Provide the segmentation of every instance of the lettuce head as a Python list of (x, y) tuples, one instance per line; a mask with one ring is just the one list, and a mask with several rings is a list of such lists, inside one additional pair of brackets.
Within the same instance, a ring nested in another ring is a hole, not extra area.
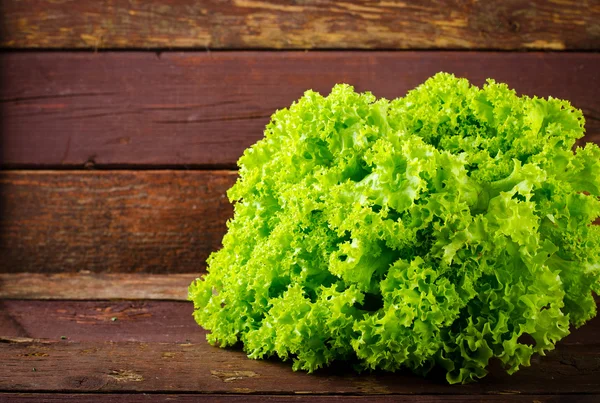
[(597, 314), (593, 294), (600, 290), (600, 227), (592, 224), (600, 214), (600, 149), (595, 143), (573, 149), (584, 132), (584, 115), (564, 100), (520, 97), (505, 85), (489, 80), (481, 89), (449, 74), (439, 73), (403, 97), (388, 101), (366, 93), (356, 93), (349, 85), (336, 85), (327, 97), (309, 90), (288, 108), (276, 111), (266, 128), (264, 138), (246, 150), (239, 162), (239, 178), (227, 195), (236, 208), (221, 249), (209, 256), (208, 273), (192, 283), (188, 290), (197, 323), (209, 330), (208, 341), (226, 347), (240, 342), (251, 359), (274, 356), (293, 361), (293, 368), (311, 372), (341, 359), (353, 363), (359, 368), (392, 371), (405, 368), (424, 375), (434, 367), (443, 370), (449, 383), (468, 382), (485, 376), (491, 359), (498, 360), (509, 374), (530, 363), (530, 357), (553, 349), (556, 342)]

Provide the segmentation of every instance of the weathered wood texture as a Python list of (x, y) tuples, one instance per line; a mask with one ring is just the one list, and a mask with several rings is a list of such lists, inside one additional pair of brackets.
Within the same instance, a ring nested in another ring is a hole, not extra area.
[(233, 167), (244, 149), (262, 137), (263, 128), (276, 109), (288, 106), (310, 88), (327, 94), (335, 83), (345, 82), (354, 85), (359, 91), (370, 90), (377, 96), (391, 98), (401, 96), (438, 71), (447, 71), (468, 78), (480, 86), (488, 76), (508, 84), (522, 94), (565, 98), (584, 111), (587, 121), (587, 141), (600, 142), (600, 100), (595, 89), (600, 88), (600, 53), (483, 53), (459, 52), (294, 52), (140, 53), (90, 53), (0, 53), (1, 77), (0, 110), (2, 138), (0, 161), (5, 167), (72, 167), (95, 166), (144, 167), (152, 166)]
[(77, 300), (107, 300), (116, 299), (139, 300), (147, 299), (181, 301), (187, 300), (187, 286), (201, 273), (180, 274), (175, 273), (167, 274), (95, 273), (89, 272), (39, 273), (23, 272), (9, 273), (0, 273), (0, 299)]
[(82, 270), (97, 272), (157, 272), (164, 273), (181, 272), (200, 273), (210, 252), (219, 248), (226, 228), (225, 223), (232, 213), (232, 209), (225, 195), (226, 190), (234, 183), (237, 173), (227, 171), (26, 171), (2, 171), (0, 177), (0, 272), (72, 272)]
[[(107, 341), (114, 342), (132, 341), (147, 342), (180, 343), (186, 342), (199, 343), (204, 342), (206, 332), (196, 324), (192, 317), (193, 307), (191, 302), (169, 301), (70, 301), (6, 300), (0, 302), (0, 336), (15, 338), (49, 339), (54, 341), (95, 342)], [(562, 341), (561, 346), (578, 345), (595, 346), (600, 345), (597, 335), (600, 330), (600, 316), (578, 329), (571, 329), (572, 333)]]
[(396, 395), (345, 396), (333, 395), (308, 395), (304, 394), (292, 395), (221, 394), (210, 395), (189, 393), (185, 394), (129, 394), (125, 393), (115, 394), (74, 393), (70, 394), (62, 393), (0, 393), (0, 402), (35, 403), (42, 401), (46, 403), (65, 402), (88, 403), (92, 402), (131, 403), (156, 403), (163, 402), (167, 403), (216, 402), (246, 403), (250, 402), (287, 403), (307, 402), (312, 403), (330, 402), (335, 403), (369, 403), (412, 402), (416, 403), (461, 402), (480, 402), (503, 403), (507, 402), (524, 403), (598, 403), (600, 396), (596, 394), (584, 395), (514, 395), (404, 395), (400, 396)]
[(208, 48), (221, 49), (244, 48), (306, 48), (427, 49), (431, 48), (454, 49), (600, 49), (600, 5), (597, 1), (555, 0), (485, 2), (452, 0), (431, 0), (415, 2), (361, 0), (342, 2), (315, 0), (289, 3), (273, 0), (237, 0), (232, 2), (181, 0), (162, 1), (110, 0), (22, 1), (11, 0), (3, 2), (2, 22), (3, 34), (1, 46), (11, 48)]
[(191, 316), (191, 304), (179, 302), (139, 301), (92, 302), (88, 301), (2, 301), (0, 312), (0, 391), (123, 392), (281, 393), (338, 394), (444, 394), (464, 395), (576, 393), (579, 398), (583, 393), (600, 393), (600, 350), (596, 335), (600, 329), (600, 318), (596, 318), (564, 339), (547, 357), (533, 357), (531, 366), (510, 377), (494, 368), (491, 375), (476, 385), (448, 386), (439, 378), (422, 379), (407, 373), (393, 374), (380, 373), (356, 375), (342, 365), (309, 375), (291, 371), (290, 365), (276, 360), (251, 361), (238, 349), (224, 350), (209, 346), (203, 339), (206, 332), (195, 324)]
[[(0, 300), (0, 336), (13, 338), (20, 337), (83, 342), (92, 341), (100, 342), (107, 341), (113, 342), (134, 341), (142, 342), (201, 343), (205, 342), (206, 331), (197, 325), (192, 317), (193, 307), (192, 302), (154, 301), (49, 301), (23, 300), (4, 301)], [(590, 341), (589, 335), (585, 340)], [(185, 291), (185, 286), (181, 289)]]
[[(135, 299), (154, 298), (179, 300), (186, 297), (176, 288), (188, 281), (188, 275), (168, 277), (163, 281), (161, 275), (154, 278), (120, 276), (114, 273), (204, 273), (207, 256), (220, 247), (227, 221), (232, 215), (232, 207), (226, 196), (226, 191), (235, 181), (237, 173), (229, 171), (0, 171), (0, 274), (0, 296), (5, 298), (90, 299), (121, 298)], [(78, 273), (82, 270), (82, 275), (55, 274), (48, 277), (48, 273)]]
[(423, 379), (406, 372), (392, 374), (386, 373), (362, 374), (358, 376), (344, 365), (317, 372), (312, 375), (292, 371), (291, 364), (275, 360), (261, 361), (249, 360), (242, 351), (218, 349), (205, 343), (85, 342), (38, 340), (23, 338), (0, 338), (0, 391), (48, 391), (73, 392), (92, 391), (115, 392), (147, 392), (260, 393), (399, 394), (497, 394), (501, 393), (534, 394), (570, 393), (574, 394), (600, 393), (600, 345), (560, 345), (545, 357), (532, 357), (532, 366), (521, 370), (512, 377), (496, 369), (480, 383), (450, 386), (438, 377)]

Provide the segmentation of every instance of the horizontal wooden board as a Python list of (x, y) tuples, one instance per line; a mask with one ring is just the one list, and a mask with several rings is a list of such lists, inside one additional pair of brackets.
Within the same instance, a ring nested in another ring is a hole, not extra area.
[[(116, 342), (128, 341), (181, 343), (185, 342), (200, 343), (205, 340), (206, 331), (199, 327), (192, 317), (193, 307), (191, 302), (159, 301), (154, 300), (134, 301), (80, 301), (0, 300), (0, 336), (15, 338), (49, 339), (54, 341), (93, 342), (107, 341)], [(597, 336), (600, 331), (600, 317), (596, 317), (579, 329), (571, 329), (572, 333), (561, 341), (561, 345), (584, 345), (593, 348), (600, 347), (600, 341)]]
[[(493, 370), (491, 375), (478, 384), (449, 387), (439, 378), (422, 379), (407, 373), (393, 374), (378, 373), (357, 375), (340, 365), (311, 375), (291, 372), (289, 365), (276, 360), (251, 361), (238, 349), (222, 350), (208, 345), (204, 340), (205, 332), (193, 322), (190, 303), (155, 301), (1, 301), (0, 306), (0, 359), (4, 363), (0, 368), (0, 391), (43, 391), (47, 393), (25, 395), (28, 399), (49, 397), (48, 392), (152, 392), (221, 393), (238, 393), (298, 394), (304, 397), (308, 394), (327, 394), (328, 399), (338, 394), (410, 394), (412, 401), (460, 401), (459, 396), (473, 395), (493, 401), (525, 401), (518, 397), (534, 393), (575, 393), (573, 402), (587, 393), (598, 393), (599, 347), (597, 336), (600, 325), (600, 318), (596, 318), (564, 339), (547, 357), (535, 357), (532, 361), (534, 367), (526, 368), (512, 376)], [(449, 400), (436, 400), (439, 396), (429, 394), (454, 394)], [(543, 396), (542, 401), (563, 401), (551, 396)], [(81, 401), (98, 401), (99, 396), (92, 395)], [(0, 395), (0, 401), (14, 395)], [(321, 401), (319, 396), (314, 396), (312, 401)], [(182, 396), (172, 396), (177, 402)]]
[(595, 394), (575, 395), (505, 395), (419, 395), (387, 396), (383, 395), (355, 396), (323, 395), (288, 395), (224, 394), (142, 394), (133, 394), (123, 393), (119, 394), (81, 393), (0, 393), (0, 402), (7, 402), (24, 403), (28, 402), (37, 403), (42, 401), (46, 403), (63, 402), (89, 403), (93, 402), (130, 403), (163, 403), (220, 402), (243, 403), (247, 402), (290, 403), (304, 402), (315, 403), (385, 403), (401, 401), (415, 403), (460, 402), (523, 403), (596, 403), (600, 399), (600, 395)]
[[(130, 341), (135, 334), (139, 341), (151, 341), (170, 342), (184, 340), (197, 341), (205, 336), (191, 319), (191, 304), (187, 302), (187, 287), (198, 276), (194, 274), (170, 274), (166, 275), (131, 273), (0, 273), (0, 335), (14, 337), (55, 338), (66, 335), (69, 340), (82, 341)], [(580, 329), (575, 330), (561, 343), (566, 344), (589, 344), (600, 343), (596, 336), (600, 330), (600, 315)], [(177, 328), (177, 332), (154, 334), (145, 330), (165, 326), (169, 329)], [(596, 303), (600, 306), (600, 296), (596, 296)], [(118, 318), (113, 322), (112, 317)]]
[(206, 48), (221, 49), (244, 48), (355, 48), (378, 49), (434, 48), (499, 49), (600, 49), (600, 6), (596, 1), (550, 0), (487, 2), (451, 0), (409, 2), (395, 1), (377, 2), (366, 0), (339, 2), (329, 0), (293, 2), (270, 0), (237, 0), (232, 2), (181, 0), (161, 1), (111, 0), (21, 1), (3, 1), (2, 20), (3, 31), (1, 46), (9, 48)]
[(366, 373), (358, 375), (343, 364), (310, 375), (302, 372), (293, 372), (290, 364), (275, 360), (259, 361), (248, 359), (242, 351), (233, 349), (225, 350), (210, 346), (206, 343), (89, 342), (56, 341), (0, 337), (0, 391), (121, 392), (148, 392), (257, 393), (350, 394), (354, 395), (371, 394), (548, 394), (556, 393), (571, 394), (600, 393), (600, 349), (598, 345), (560, 345), (545, 357), (533, 357), (531, 367), (524, 368), (512, 376), (495, 370), (478, 384), (448, 386), (440, 377), (421, 378), (406, 372), (392, 373)]
[(19, 272), (11, 273), (0, 273), (0, 299), (77, 300), (112, 300), (116, 299), (139, 300), (162, 300), (183, 301), (187, 300), (187, 287), (201, 273), (192, 273), (182, 274), (174, 273), (168, 274), (124, 273), (98, 273), (80, 272), (46, 273)]
[[(225, 194), (238, 175), (234, 172), (222, 171), (0, 171), (0, 272), (73, 272), (84, 270), (99, 272), (200, 273), (210, 252), (219, 249), (226, 228), (225, 223), (233, 211)], [(103, 291), (90, 290), (92, 296), (95, 291), (101, 295)]]
[(205, 341), (206, 331), (197, 325), (192, 316), (193, 306), (191, 302), (157, 301), (66, 301), (0, 300), (0, 336), (15, 338), (21, 337), (82, 342), (93, 341), (109, 341), (114, 342), (133, 341), (144, 342), (201, 343)]
[(228, 171), (0, 171), (0, 297), (9, 298), (79, 299), (146, 298), (181, 300), (185, 297), (180, 287), (190, 281), (191, 275), (145, 277), (123, 276), (118, 273), (191, 273), (196, 276), (206, 271), (205, 262), (210, 253), (220, 248), (227, 221), (232, 215), (232, 207), (226, 196), (226, 191), (235, 181), (237, 173)]
[(118, 52), (96, 53), (27, 52), (0, 54), (0, 128), (2, 132), (0, 162), (5, 167), (82, 167), (87, 166), (130, 167), (234, 167), (243, 150), (261, 138), (264, 127), (276, 109), (288, 106), (310, 88), (327, 94), (335, 83), (350, 83), (359, 91), (369, 90), (379, 97), (394, 98), (402, 95), (439, 71), (452, 72), (480, 86), (489, 76), (507, 84), (523, 94), (565, 98), (584, 111), (587, 121), (587, 141), (600, 142), (600, 99), (596, 92), (600, 85), (600, 53), (365, 52), (194, 52), (182, 53)]

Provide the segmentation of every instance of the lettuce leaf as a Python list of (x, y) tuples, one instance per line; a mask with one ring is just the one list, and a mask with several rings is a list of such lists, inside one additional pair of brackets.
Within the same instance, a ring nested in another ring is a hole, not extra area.
[(469, 382), (485, 376), (491, 359), (498, 359), (510, 374), (529, 364), (532, 354), (543, 354), (569, 333), (570, 326), (579, 327), (597, 313), (593, 293), (600, 289), (600, 229), (591, 223), (600, 215), (600, 148), (594, 144), (572, 150), (576, 141), (584, 135), (583, 114), (564, 100), (519, 97), (505, 85), (489, 80), (481, 89), (449, 74), (439, 73), (403, 97), (393, 100), (377, 99), (369, 92), (358, 94), (349, 85), (336, 85), (327, 98), (309, 90), (292, 107), (275, 112), (266, 128), (264, 138), (245, 151), (239, 162), (240, 178), (227, 194), (236, 209), (221, 249), (210, 256), (208, 273), (189, 285), (189, 299), (194, 301), (196, 321), (211, 332), (207, 340), (223, 347), (241, 342), (251, 359), (274, 356), (293, 361), (293, 367), (311, 372), (341, 359), (357, 363), (359, 368), (394, 371), (405, 367), (424, 375), (434, 367), (445, 369), (449, 383)]

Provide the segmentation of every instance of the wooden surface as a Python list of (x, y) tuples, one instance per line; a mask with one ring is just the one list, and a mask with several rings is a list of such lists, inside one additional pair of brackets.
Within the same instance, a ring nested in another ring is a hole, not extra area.
[(272, 0), (239, 0), (228, 2), (213, 0), (172, 0), (168, 1), (104, 0), (28, 1), (8, 0), (3, 2), (2, 19), (3, 34), (1, 45), (8, 48), (208, 48), (218, 49), (279, 48), (298, 49), (319, 48), (458, 49), (594, 49), (600, 47), (600, 5), (596, 0), (578, 1), (574, 0), (492, 1), (429, 0), (416, 2), (355, 0), (341, 2), (322, 0), (287, 2)]
[(124, 273), (106, 273), (80, 272), (40, 273), (24, 272), (6, 273), (0, 272), (0, 299), (28, 299), (51, 300), (108, 300), (112, 299), (145, 300), (149, 299), (162, 300), (183, 301), (187, 300), (187, 286), (200, 275), (200, 269), (193, 273), (152, 274)]
[(236, 181), (237, 173), (227, 171), (1, 171), (0, 176), (0, 260), (3, 272), (73, 272), (83, 269), (94, 272), (101, 272), (200, 273), (210, 252), (220, 247), (226, 221), (233, 212), (224, 192)]
[(489, 77), (508, 84), (522, 94), (566, 98), (585, 112), (588, 141), (600, 142), (600, 99), (597, 95), (600, 84), (600, 54), (594, 53), (365, 52), (220, 52), (152, 53), (140, 52), (98, 53), (0, 53), (2, 90), (0, 108), (2, 139), (0, 159), (5, 167), (26, 168), (52, 167), (79, 168), (86, 166), (143, 168), (172, 167), (233, 168), (244, 149), (262, 137), (264, 127), (275, 110), (288, 106), (310, 88), (327, 94), (335, 83), (343, 82), (352, 84), (360, 91), (368, 90), (380, 97), (394, 98), (402, 95), (439, 71), (449, 71), (480, 85)]
[(386, 98), (400, 97), (438, 71), (448, 71), (480, 85), (490, 76), (525, 94), (568, 99), (585, 113), (587, 134), (584, 140), (600, 143), (600, 2), (596, 0), (502, 0), (347, 1), (309, 0), (286, 2), (273, 0), (7, 0), (0, 2), (0, 112), (0, 258), (0, 402), (192, 402), (395, 402), (600, 402), (600, 317), (574, 332), (545, 357), (534, 356), (531, 366), (509, 377), (492, 364), (492, 374), (477, 384), (450, 386), (435, 374), (425, 379), (406, 373), (354, 373), (342, 363), (313, 375), (292, 372), (289, 362), (248, 360), (240, 349), (221, 350), (206, 344), (205, 333), (192, 319), (192, 304), (185, 301), (188, 284), (205, 270), (205, 257), (218, 248), (232, 209), (224, 194), (236, 179), (236, 162), (244, 149), (258, 140), (273, 111), (291, 104), (309, 87), (326, 95), (335, 83), (344, 82)]
[[(80, 342), (122, 342), (127, 341), (173, 343), (191, 342), (196, 343), (203, 343), (207, 332), (198, 326), (192, 318), (192, 303), (184, 300), (176, 301), (168, 301), (147, 299), (138, 301), (126, 300), (99, 301), (87, 300), (78, 301), (68, 300), (43, 301), (39, 300), (0, 300), (0, 336), (10, 338), (47, 339), (57, 341), (65, 340)], [(594, 348), (600, 345), (596, 335), (600, 329), (600, 318), (596, 318), (580, 329), (572, 330), (571, 334), (561, 342), (561, 345), (585, 345)]]
[[(236, 181), (237, 173), (232, 171), (179, 171), (169, 170), (147, 171), (18, 171), (0, 171), (0, 273), (61, 273), (85, 271), (95, 273), (188, 273), (199, 274), (205, 271), (205, 261), (209, 254), (219, 248), (226, 229), (226, 222), (232, 215), (232, 209), (225, 192)], [(66, 289), (67, 295), (52, 296), (54, 291), (43, 277), (17, 277), (0, 292), (5, 297), (80, 298), (90, 291), (89, 298), (110, 298), (116, 291), (108, 288), (103, 276), (90, 277), (90, 284)], [(119, 283), (118, 292), (125, 293), (137, 284)], [(135, 290), (123, 298), (150, 298)], [(164, 296), (171, 292), (170, 281), (164, 283), (165, 288), (157, 294)], [(139, 284), (140, 290), (152, 284)], [(54, 277), (60, 281), (67, 279), (60, 276)], [(97, 283), (98, 290), (94, 290), (93, 283)]]
[[(212, 395), (187, 393), (183, 394), (115, 394), (73, 393), (69, 394), (57, 393), (55, 394), (42, 394), (44, 402), (69, 402), (86, 403), (90, 402), (137, 403), (150, 403), (167, 402), (171, 403), (208, 402), (221, 402), (242, 403), (249, 402), (292, 403), (302, 402), (317, 403), (327, 402), (344, 403), (362, 403), (417, 402), (421, 403), (448, 402), (482, 402), (503, 403), (509, 400), (518, 403), (558, 403), (562, 402), (575, 403), (597, 403), (600, 396), (596, 395), (515, 395), (455, 395), (389, 395), (352, 396), (344, 395), (311, 395), (301, 394), (294, 396), (265, 395), (249, 394), (244, 395), (216, 394)], [(40, 401), (40, 394), (32, 393), (0, 393), (0, 402), (15, 402), (20, 403)]]
[[(0, 302), (0, 336), (7, 338), (28, 338), (60, 341), (87, 342), (127, 342), (132, 341), (148, 343), (205, 343), (206, 331), (199, 327), (192, 318), (193, 307), (191, 303), (186, 301), (158, 301), (154, 300), (136, 301), (73, 301), (5, 300)], [(583, 334), (589, 336), (587, 328)]]
[(218, 349), (205, 343), (85, 342), (36, 340), (19, 338), (3, 338), (0, 350), (0, 358), (4, 366), (0, 371), (0, 390), (4, 391), (111, 392), (172, 392), (292, 394), (296, 393), (371, 394), (547, 394), (555, 393), (584, 394), (599, 394), (600, 352), (587, 346), (565, 345), (544, 357), (532, 359), (533, 365), (511, 376), (496, 370), (478, 383), (465, 385), (449, 385), (441, 377), (423, 378), (407, 373), (365, 373), (358, 376), (352, 370), (340, 367), (321, 371), (312, 375), (292, 371), (290, 363), (250, 360), (242, 351)]
[(559, 343), (556, 350), (543, 357), (533, 357), (532, 366), (510, 376), (494, 368), (488, 377), (476, 384), (448, 386), (444, 380), (434, 376), (425, 379), (406, 373), (367, 373), (359, 376), (342, 365), (310, 375), (291, 371), (291, 365), (274, 360), (261, 361), (249, 360), (242, 351), (235, 349), (220, 349), (209, 345), (201, 339), (202, 332), (198, 327), (195, 335), (190, 303), (158, 302), (136, 303), (124, 302), (11, 301), (3, 303), (3, 319), (0, 323), (0, 334), (5, 335), (0, 341), (0, 390), (4, 392), (58, 391), (65, 392), (159, 392), (176, 393), (201, 391), (205, 393), (322, 394), (326, 393), (358, 395), (371, 394), (409, 394), (413, 395), (448, 394), (458, 395), (537, 394), (600, 394), (600, 353), (596, 336), (600, 328), (600, 317), (594, 320)]

